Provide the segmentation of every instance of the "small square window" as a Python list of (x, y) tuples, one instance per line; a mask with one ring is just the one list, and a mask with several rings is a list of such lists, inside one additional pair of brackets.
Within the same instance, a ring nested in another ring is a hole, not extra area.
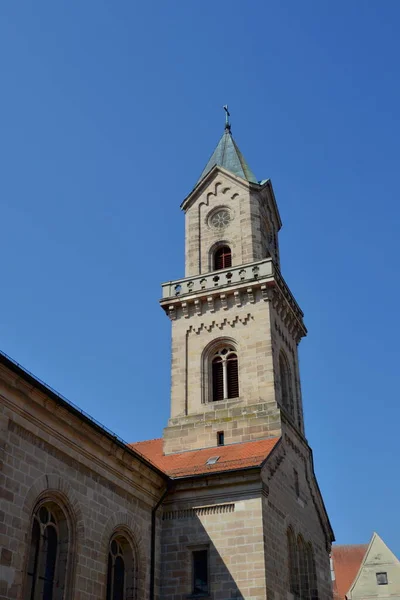
[(387, 572), (378, 572), (380, 573), (376, 573), (376, 578), (378, 586), (379, 585), (387, 585), (388, 583)]
[(196, 550), (192, 552), (193, 581), (192, 579), (192, 596), (207, 596), (209, 593), (209, 584), (208, 561), (208, 550)]

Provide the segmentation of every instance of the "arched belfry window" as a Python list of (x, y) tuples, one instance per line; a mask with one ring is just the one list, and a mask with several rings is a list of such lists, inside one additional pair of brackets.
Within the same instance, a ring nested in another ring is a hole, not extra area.
[(283, 406), (293, 418), (294, 416), (294, 410), (292, 389), (291, 380), (291, 374), (288, 361), (284, 352), (282, 350), (279, 355), (279, 372), (281, 391), (281, 402)]
[(26, 576), (26, 585), (25, 600), (63, 600), (66, 584), (67, 572), (70, 567), (69, 562), (70, 529), (64, 512), (57, 503), (50, 501), (40, 503), (33, 516), (28, 562)]
[(214, 254), (214, 259), (213, 270), (220, 270), (226, 268), (232, 267), (232, 253), (230, 247), (226, 245), (218, 247)]
[(131, 544), (123, 534), (117, 534), (112, 537), (109, 546), (107, 572), (107, 585), (106, 600), (133, 600), (135, 588), (135, 567), (133, 553)]
[(230, 346), (224, 346), (213, 353), (211, 364), (212, 368), (212, 401), (217, 401), (226, 399), (239, 397), (238, 364), (238, 359), (237, 354), (234, 348)]

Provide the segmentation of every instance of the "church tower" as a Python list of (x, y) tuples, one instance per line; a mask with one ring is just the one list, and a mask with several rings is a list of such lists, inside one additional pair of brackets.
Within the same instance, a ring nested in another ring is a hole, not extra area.
[(281, 274), (279, 250), (279, 232), (282, 225), (271, 181), (258, 181), (251, 170), (233, 138), (227, 111), (225, 129), (219, 142), (194, 188), (180, 206), (185, 214), (185, 278), (163, 284), (161, 305), (172, 321), (172, 339), (171, 415), (164, 433), (164, 454), (275, 437), (282, 434), (282, 423), (286, 421), (304, 436), (304, 428), (298, 358), (298, 344), (306, 332), (301, 311)]

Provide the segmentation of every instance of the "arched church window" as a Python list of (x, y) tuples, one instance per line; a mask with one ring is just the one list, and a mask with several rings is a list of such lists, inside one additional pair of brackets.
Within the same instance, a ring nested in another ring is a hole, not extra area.
[(33, 518), (26, 578), (26, 587), (25, 600), (63, 600), (64, 595), (67, 571), (69, 567), (68, 560), (68, 553), (70, 541), (70, 533), (65, 513), (56, 502), (48, 501), (40, 504), (34, 513)]
[(283, 351), (281, 351), (279, 355), (279, 371), (281, 390), (281, 402), (283, 406), (288, 412), (294, 418), (294, 413), (293, 398), (291, 382), (291, 375), (288, 361)]
[(228, 346), (220, 349), (215, 353), (212, 359), (212, 400), (217, 401), (226, 399), (239, 397), (238, 364), (238, 359), (234, 348)]
[(230, 247), (226, 245), (220, 247), (215, 251), (214, 256), (214, 270), (220, 270), (226, 268), (232, 267), (232, 255)]
[(315, 558), (313, 548), (311, 543), (307, 544), (307, 549), (308, 565), (309, 573), (310, 595), (310, 600), (318, 600), (318, 596), (317, 577), (316, 571)]
[(112, 537), (109, 546), (107, 570), (107, 585), (106, 600), (132, 600), (134, 597), (134, 582), (135, 578), (134, 567), (134, 559), (131, 545), (124, 535), (117, 534)]
[(308, 563), (308, 553), (303, 539), (301, 535), (299, 535), (297, 544), (298, 554), (299, 579), (300, 587), (300, 596), (302, 600), (309, 600), (310, 598), (309, 566)]
[(287, 543), (289, 575), (289, 588), (291, 593), (297, 598), (299, 597), (299, 589), (298, 566), (298, 562), (297, 549), (295, 537), (293, 530), (290, 526), (287, 532)]

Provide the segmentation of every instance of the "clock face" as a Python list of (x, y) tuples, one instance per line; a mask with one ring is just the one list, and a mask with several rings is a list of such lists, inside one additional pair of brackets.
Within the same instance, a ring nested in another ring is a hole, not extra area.
[(228, 209), (222, 209), (220, 210), (219, 210), (213, 214), (210, 220), (210, 224), (213, 228), (218, 229), (222, 229), (228, 226), (231, 220), (231, 215)]

